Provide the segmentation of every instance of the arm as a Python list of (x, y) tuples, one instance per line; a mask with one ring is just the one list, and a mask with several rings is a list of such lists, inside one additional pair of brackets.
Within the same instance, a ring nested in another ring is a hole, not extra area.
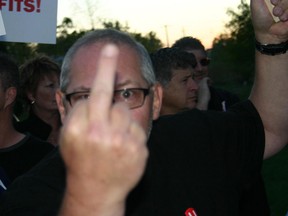
[(115, 71), (117, 62), (118, 50), (115, 46), (107, 45), (102, 51), (100, 56), (99, 63), (94, 83), (91, 91), (89, 100), (81, 102), (75, 106), (68, 116), (63, 125), (60, 138), (60, 150), (66, 166), (67, 174), (67, 185), (62, 206), (60, 213), (61, 216), (88, 216), (92, 215), (111, 216), (119, 216), (124, 215), (125, 209), (125, 201), (127, 195), (137, 183), (140, 179), (144, 170), (148, 153), (146, 146), (146, 135), (142, 127), (133, 120), (128, 108), (122, 104), (112, 104), (112, 97), (114, 89)]
[[(263, 121), (265, 132), (265, 149), (264, 158), (271, 156), (282, 149), (288, 141), (288, 81), (288, 53), (271, 56), (263, 54), (256, 50), (256, 58), (255, 63), (256, 75), (254, 85), (250, 97), (251, 100), (257, 109)], [(276, 6), (282, 9), (282, 13), (276, 14), (274, 9), (274, 15), (276, 15), (280, 18), (280, 22), (275, 23), (266, 5), (264, 0), (251, 0), (250, 4), (251, 8), (252, 18), (256, 39), (262, 44), (278, 44), (288, 40), (288, 0), (280, 0)]]

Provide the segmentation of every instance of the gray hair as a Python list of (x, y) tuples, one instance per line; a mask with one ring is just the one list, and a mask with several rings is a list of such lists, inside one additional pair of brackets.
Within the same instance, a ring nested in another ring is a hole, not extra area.
[(85, 35), (77, 40), (68, 51), (65, 56), (63, 61), (60, 79), (60, 88), (62, 92), (65, 92), (70, 81), (71, 62), (75, 54), (81, 47), (93, 44), (98, 42), (113, 43), (117, 45), (122, 44), (128, 45), (138, 53), (140, 60), (142, 77), (146, 80), (149, 85), (152, 85), (156, 83), (156, 79), (150, 57), (147, 51), (144, 46), (139, 43), (126, 33), (122, 32), (112, 29), (98, 29), (85, 34)]

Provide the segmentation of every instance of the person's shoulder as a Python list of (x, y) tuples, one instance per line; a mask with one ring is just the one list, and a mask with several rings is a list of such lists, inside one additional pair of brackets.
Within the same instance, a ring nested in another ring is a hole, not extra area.
[(207, 117), (207, 113), (211, 111), (203, 111), (196, 109), (192, 109), (186, 111), (180, 112), (176, 114), (170, 115), (166, 115), (162, 116), (155, 121), (153, 123), (152, 132), (152, 136), (154, 136), (158, 137), (163, 136), (167, 137), (171, 136), (175, 137), (176, 136), (185, 136), (192, 133), (192, 130), (194, 134), (208, 127), (207, 121), (208, 121)]
[[(50, 143), (39, 138), (29, 133), (25, 133), (25, 138), (21, 141), (22, 151), (30, 151), (34, 153), (34, 154), (38, 154), (39, 158), (40, 157), (44, 156), (50, 152), (55, 149), (55, 146)], [(35, 156), (36, 158), (36, 155)]]
[(160, 128), (161, 130), (164, 128), (174, 130), (176, 131), (175, 128), (179, 129), (192, 128), (206, 128), (210, 125), (214, 125), (221, 124), (225, 125), (225, 121), (232, 121), (236, 119), (241, 118), (259, 117), (257, 110), (253, 104), (250, 100), (246, 100), (235, 104), (229, 108), (228, 112), (224, 112), (215, 110), (210, 110), (204, 111), (196, 109), (193, 109), (172, 115), (168, 115), (162, 116), (153, 122), (153, 130)]
[[(55, 180), (57, 182), (61, 180), (59, 178), (64, 176), (65, 170), (64, 162), (63, 161), (58, 147), (56, 147), (53, 149), (48, 153), (30, 170), (19, 178), (16, 180), (21, 183), (22, 179), (31, 179), (31, 181), (34, 181), (33, 178), (42, 179), (41, 181), (46, 182), (50, 182), (52, 185)], [(52, 182), (51, 179), (54, 179)]]
[(57, 147), (29, 171), (16, 179), (0, 197), (0, 215), (44, 215), (56, 215), (60, 206), (65, 187), (65, 167)]
[(176, 122), (183, 121), (191, 119), (189, 118), (201, 117), (201, 116), (203, 112), (195, 108), (196, 109), (193, 109), (181, 112), (175, 114), (163, 115), (158, 118), (158, 119), (153, 122), (153, 127), (154, 125), (165, 124), (172, 124)]

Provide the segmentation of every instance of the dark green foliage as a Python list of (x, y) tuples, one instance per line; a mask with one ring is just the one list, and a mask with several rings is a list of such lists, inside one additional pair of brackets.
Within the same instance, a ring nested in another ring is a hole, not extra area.
[(150, 32), (144, 36), (141, 35), (143, 34), (137, 33), (131, 33), (131, 35), (147, 49), (149, 53), (151, 53), (163, 47), (163, 45), (160, 39), (159, 40), (154, 32)]
[[(21, 64), (27, 59), (31, 58), (37, 53), (44, 53), (49, 56), (53, 57), (60, 65), (65, 54), (74, 42), (83, 35), (90, 30), (77, 30), (73, 24), (72, 19), (68, 18), (64, 18), (61, 25), (57, 26), (57, 39), (56, 44), (46, 44), (18, 43), (0, 42), (0, 51), (14, 56), (18, 63)], [(109, 21), (110, 22), (102, 22), (103, 28), (112, 28), (129, 33), (139, 42), (143, 44), (150, 53), (162, 47), (163, 46), (161, 40), (157, 38), (156, 33), (150, 31), (147, 35), (143, 35), (140, 33), (135, 33), (129, 32), (129, 26), (127, 25), (125, 26), (117, 21), (113, 22)]]
[(33, 49), (33, 44), (22, 43), (6, 42), (0, 42), (0, 52), (6, 53), (8, 54), (15, 59), (15, 61), (19, 64), (23, 63), (26, 59), (32, 56), (34, 52)]
[(103, 21), (102, 24), (104, 28), (110, 28), (121, 31), (125, 32), (129, 32), (129, 27), (128, 25), (124, 26), (118, 21), (115, 21), (114, 23), (111, 21)]
[(44, 53), (52, 57), (60, 63), (63, 57), (68, 50), (75, 41), (86, 33), (86, 31), (76, 31), (72, 21), (70, 18), (64, 18), (61, 25), (57, 26), (57, 39), (56, 44), (38, 44), (34, 50), (38, 53)]
[(121, 25), (118, 21), (114, 22), (104, 22), (102, 23), (105, 28), (112, 28), (118, 30), (123, 31), (128, 33), (144, 46), (148, 51), (150, 53), (155, 51), (163, 47), (163, 45), (160, 39), (157, 38), (156, 33), (152, 32), (150, 32), (144, 36), (140, 33), (133, 33), (129, 32), (129, 28), (126, 24), (126, 26)]
[(213, 49), (210, 54), (211, 59), (212, 57), (211, 66), (211, 75), (214, 81), (217, 82), (233, 81), (238, 82), (247, 82), (253, 80), (254, 76), (254, 55), (255, 51), (254, 46), (254, 35), (249, 6), (244, 0), (240, 0), (242, 1), (238, 7), (238, 13), (230, 9), (226, 12), (232, 19), (226, 24), (226, 28), (230, 32), (226, 34), (221, 34), (219, 37), (214, 39), (213, 45)]

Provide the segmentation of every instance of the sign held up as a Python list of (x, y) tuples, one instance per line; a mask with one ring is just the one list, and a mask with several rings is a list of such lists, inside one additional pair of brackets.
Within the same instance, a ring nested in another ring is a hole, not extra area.
[(52, 44), (56, 43), (56, 37), (57, 15), (57, 0), (0, 0), (0, 10), (2, 14), (3, 26), (6, 32), (5, 35), (0, 36), (0, 41), (19, 42), (26, 42), (45, 43)]

